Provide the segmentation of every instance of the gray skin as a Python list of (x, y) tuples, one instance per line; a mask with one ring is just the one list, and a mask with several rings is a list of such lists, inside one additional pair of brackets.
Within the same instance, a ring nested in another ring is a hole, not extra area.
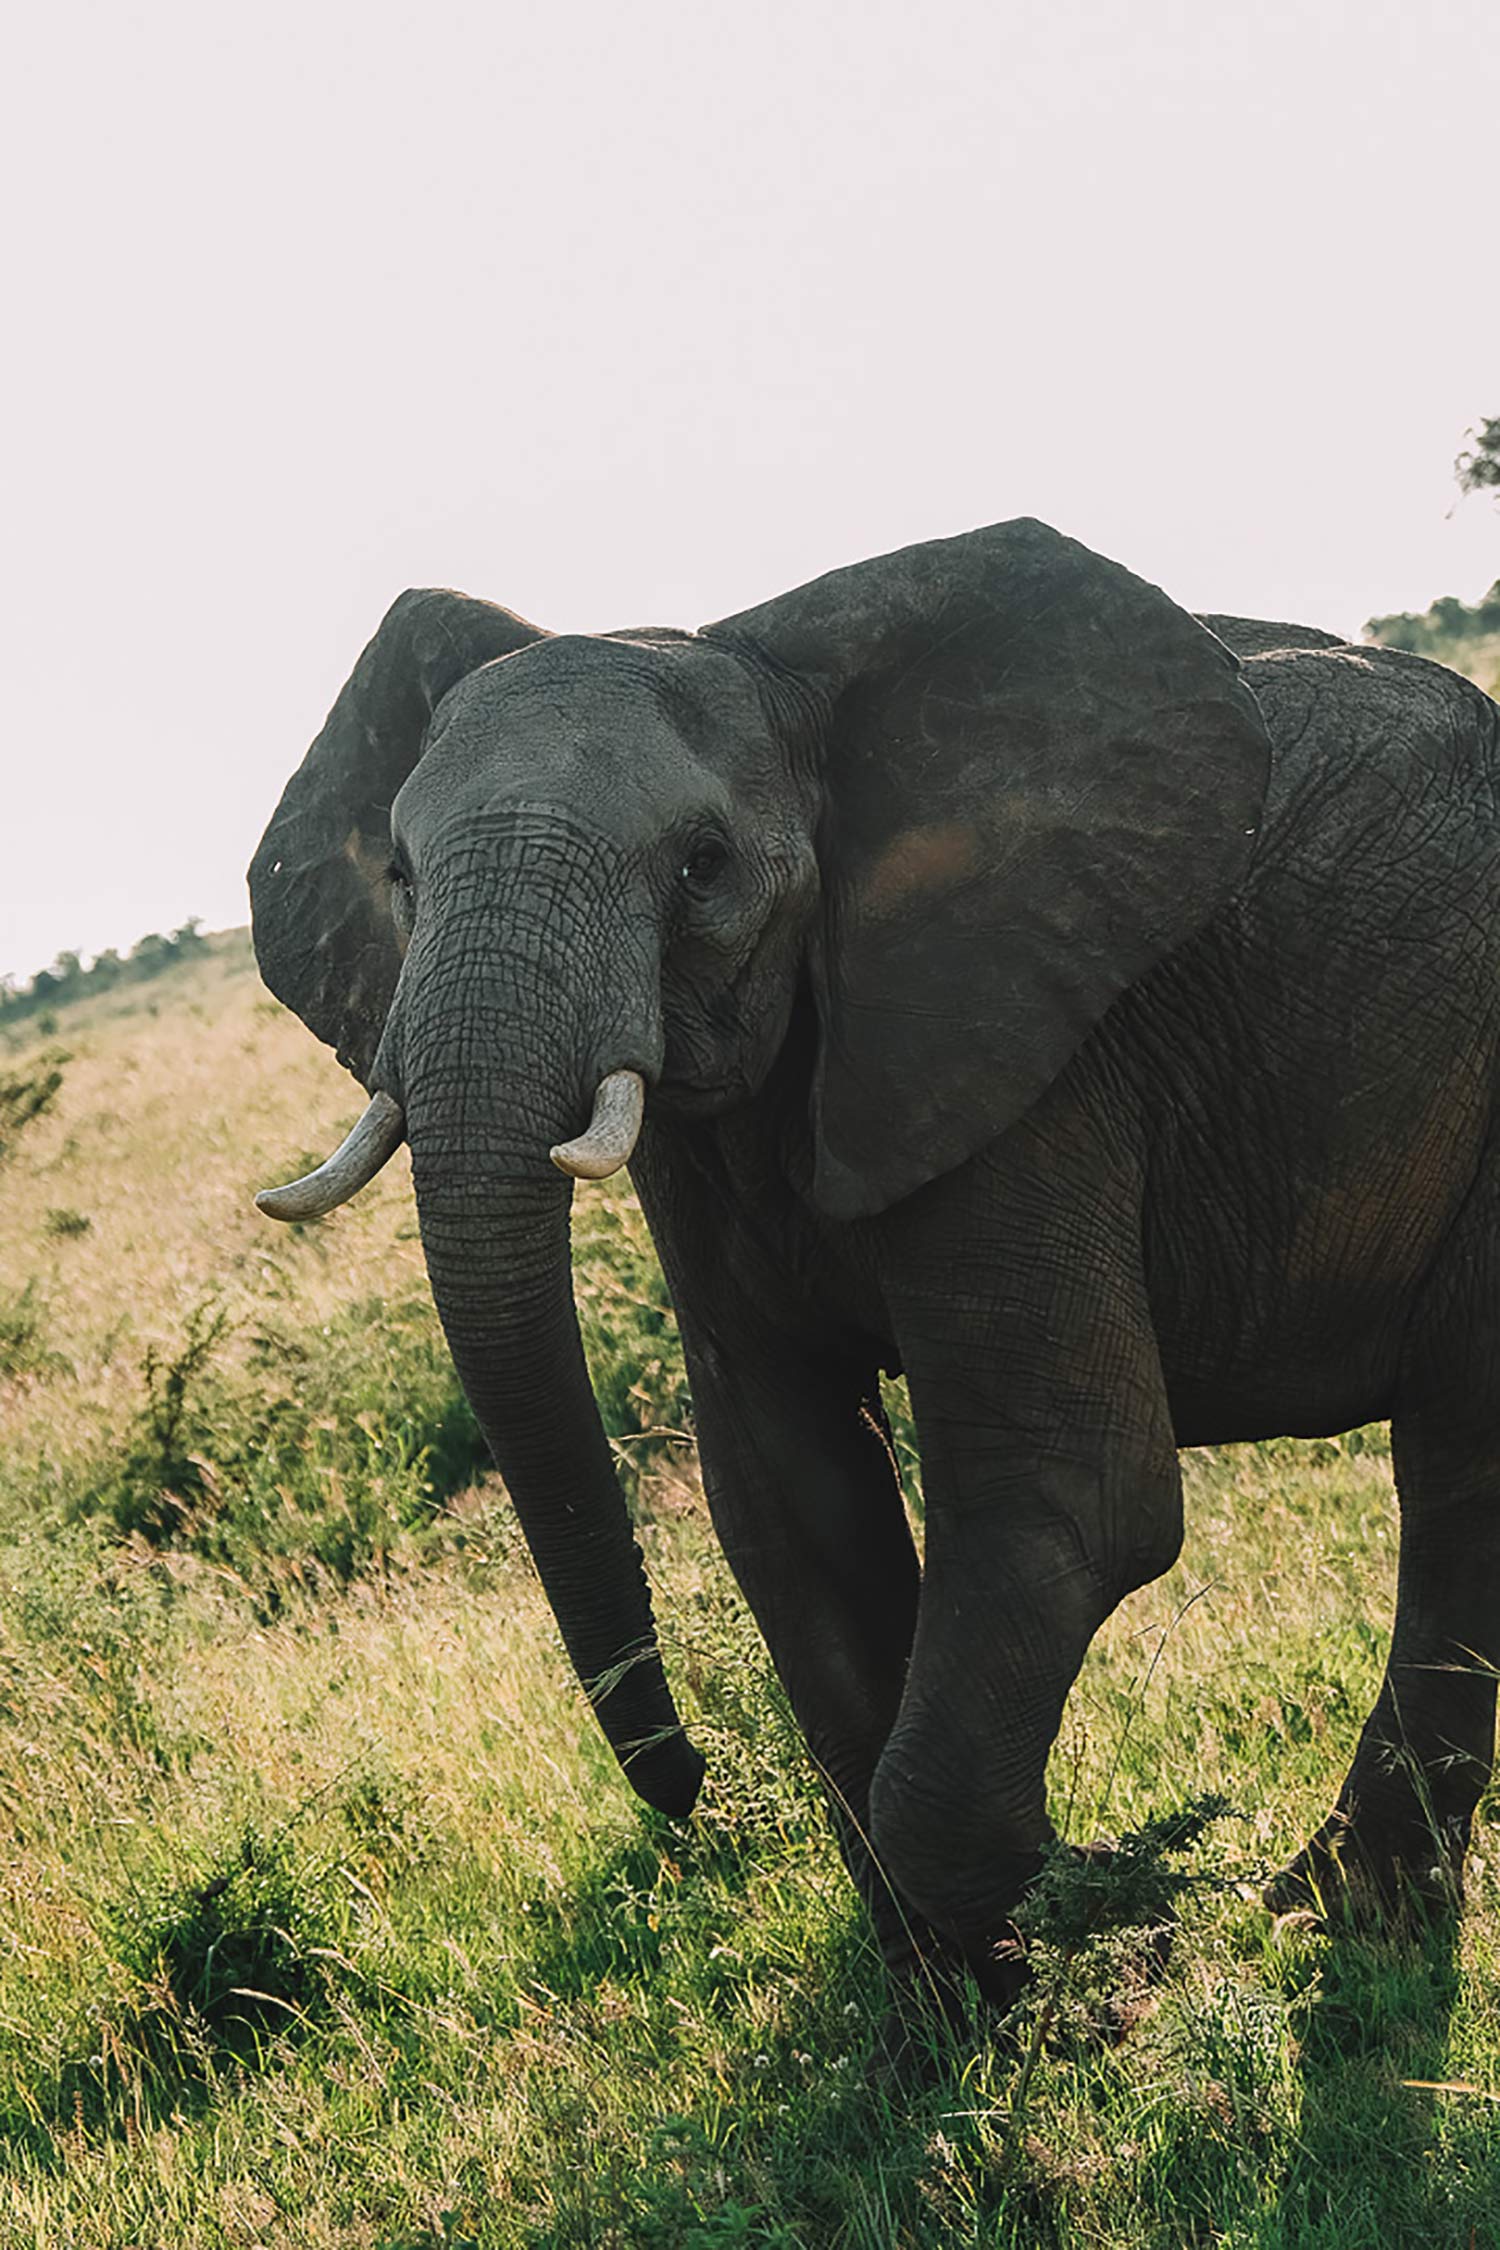
[[(569, 1183), (547, 1161), (611, 1069), (639, 1069), (650, 1095), (632, 1170), (679, 1312), (712, 1517), (828, 1787), (843, 1848), (898, 1980), (961, 1957), (995, 1999), (1010, 1992), (999, 1941), (1050, 1837), (1043, 1777), (1064, 1701), (1094, 1632), (1124, 1595), (1169, 1567), (1182, 1539), (1177, 1447), (1391, 1421), (1403, 1529), (1397, 1619), (1386, 1679), (1331, 1817), (1280, 1883), (1280, 1904), (1346, 1875), (1374, 1902), (1456, 1893), (1472, 1814), (1490, 1769), (1500, 1631), (1500, 1176), (1491, 1127), (1500, 1043), (1500, 710), (1442, 666), (1297, 628), (1190, 618), (1154, 588), (1040, 525), (1021, 521), (861, 564), (703, 631), (560, 639), (458, 594), (405, 595), (383, 623), (277, 811), (251, 872), (256, 942), (267, 981), (359, 1075), (404, 1105), (427, 1267), (458, 1370), (514, 1498), (570, 1653), (629, 1776), (650, 1802), (685, 1813), (702, 1772), (665, 1687), (642, 1570), (592, 1401), (571, 1306)], [(912, 1546), (878, 1393), (881, 1369), (908, 1374), (928, 1507), (924, 1567)]]

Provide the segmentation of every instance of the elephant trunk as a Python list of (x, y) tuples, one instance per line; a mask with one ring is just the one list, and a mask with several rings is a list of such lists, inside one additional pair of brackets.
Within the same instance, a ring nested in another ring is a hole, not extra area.
[(468, 959), (409, 961), (401, 998), (401, 1068), (421, 1234), (434, 1297), (459, 1376), (505, 1480), (565, 1645), (613, 1750), (637, 1793), (666, 1813), (685, 1815), (696, 1798), (704, 1763), (683, 1730), (664, 1675), (643, 1565), (591, 1387), (574, 1308), (570, 1253), (571, 1184), (549, 1159), (550, 1148), (579, 1123), (601, 1073), (561, 982), (541, 972), (535, 949), (527, 947), (536, 989), (522, 997)]

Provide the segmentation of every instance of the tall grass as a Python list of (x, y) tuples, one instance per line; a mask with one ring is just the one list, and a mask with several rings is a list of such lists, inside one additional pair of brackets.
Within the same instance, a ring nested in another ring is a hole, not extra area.
[[(1189, 1540), (1180, 1566), (1105, 1628), (1071, 1702), (1054, 1766), (1054, 1804), (1074, 1840), (1127, 1836), (1133, 1904), (1106, 1870), (1035, 1908), (1036, 1984), (1003, 2037), (934, 2033), (925, 2078), (902, 2087), (881, 2070), (884, 1986), (778, 1687), (704, 1525), (675, 1328), (629, 1192), (579, 1196), (579, 1297), (596, 1380), (658, 1594), (671, 1671), (711, 1772), (694, 1821), (673, 1826), (632, 1801), (587, 1713), (437, 1336), (400, 1169), (327, 1225), (271, 1234), (247, 1197), (339, 1136), (359, 1097), (226, 947), (153, 986), (158, 1015), (124, 992), (70, 1011), (66, 1079), (0, 1174), (0, 1519), (0, 2243), (339, 2250), (752, 2244), (827, 2250), (966, 2244), (1375, 2248), (1500, 2244), (1500, 2016), (1493, 1806), (1482, 1814), (1463, 1930), (1384, 1944), (1267, 1918), (1257, 1885), (1326, 1810), (1379, 1680), (1395, 1576), (1389, 1460), (1381, 1436), (1188, 1456)], [(1194, 1839), (1148, 1823), (1212, 1795), (1233, 1809)]]

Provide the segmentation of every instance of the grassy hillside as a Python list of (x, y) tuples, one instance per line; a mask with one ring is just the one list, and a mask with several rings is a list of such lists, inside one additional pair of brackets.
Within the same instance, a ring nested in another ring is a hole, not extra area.
[(882, 1987), (785, 1713), (704, 1525), (690, 1450), (672, 1436), (687, 1419), (669, 1314), (628, 1192), (579, 1195), (580, 1289), (589, 1346), (659, 1595), (672, 1671), (713, 1773), (701, 1813), (680, 1829), (641, 1812), (590, 1724), (435, 1334), (403, 1165), (323, 1226), (273, 1229), (248, 1199), (337, 1139), (359, 1093), (258, 984), (240, 939), (199, 962), (0, 1042), (0, 1088), (55, 1086), (0, 1164), (0, 2244), (407, 2250), (754, 2244), (822, 2250), (955, 2244), (1446, 2246), (1500, 2244), (1500, 1851), (1483, 1823), (1461, 1941), (1379, 1947), (1267, 1919), (1255, 1887), (1326, 1809), (1377, 1683), (1391, 1606), (1395, 1528), (1383, 1436), (1191, 1456), (1186, 1555), (1103, 1634), (1069, 1710), (1055, 1771), (1057, 1812), (1074, 1836), (1126, 1829), (1211, 1789), (1235, 1808), (1193, 1855), (1170, 1965), (1151, 1982), (1139, 1937), (1043, 1945), (1038, 1992), (1010, 2040), (945, 2048), (929, 2090), (897, 2096), (866, 2086)]

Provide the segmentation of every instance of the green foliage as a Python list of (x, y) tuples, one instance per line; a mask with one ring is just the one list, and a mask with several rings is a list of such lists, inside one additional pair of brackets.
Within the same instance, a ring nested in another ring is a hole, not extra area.
[(1075, 1953), (1095, 1937), (1112, 1930), (1153, 1931), (1172, 1921), (1181, 1897), (1201, 1879), (1171, 1864), (1174, 1857), (1199, 1845), (1213, 1825), (1231, 1816), (1233, 1809), (1222, 1795), (1209, 1791), (1174, 1812), (1151, 1818), (1107, 1847), (1081, 1852), (1065, 1843), (1055, 1844), (1017, 1919), (1024, 1936), (1067, 1954)]
[(265, 1838), (247, 1824), (216, 1859), (187, 1876), (176, 1872), (136, 1881), (114, 1899), (102, 1916), (106, 1946), (132, 1979), (137, 1997), (115, 2030), (113, 2046), (131, 2049), (153, 2074), (169, 2079), (190, 2076), (228, 2060), (247, 2066), (260, 2060), (268, 2037), (305, 2027), (349, 1969), (336, 1947), (341, 1933), (328, 1870), (298, 1857), (287, 1833)]
[(142, 1365), (143, 1400), (120, 1456), (77, 1497), (81, 1513), (105, 1512), (123, 1534), (185, 1548), (235, 1571), (269, 1615), (296, 1589), (311, 1593), (324, 1580), (342, 1583), (381, 1565), (401, 1534), (430, 1524), (449, 1495), (473, 1480), (488, 1456), (459, 1387), (429, 1304), (373, 1300), (353, 1306), (319, 1334), (269, 1327), (255, 1333), (240, 1367), (224, 1363), (230, 1327), (223, 1311), (206, 1304), (193, 1313), (174, 1356), (148, 1350)]
[(66, 1365), (65, 1359), (46, 1344), (44, 1332), (44, 1309), (37, 1295), (35, 1278), (27, 1282), (20, 1292), (7, 1298), (0, 1295), (0, 1379), (43, 1374)]
[(1455, 468), (1460, 488), (1466, 492), (1500, 489), (1500, 417), (1484, 419), (1476, 432), (1470, 432), (1470, 442), (1459, 455)]
[(191, 1314), (182, 1347), (174, 1358), (164, 1359), (154, 1346), (148, 1347), (142, 1365), (145, 1400), (128, 1445), (109, 1487), (110, 1509), (122, 1532), (141, 1534), (155, 1543), (166, 1542), (191, 1516), (195, 1505), (209, 1494), (212, 1466), (194, 1450), (195, 1428), (205, 1427), (208, 1411), (204, 1396), (206, 1372), (227, 1327), (227, 1315), (206, 1305)]
[(74, 1238), (91, 1231), (92, 1219), (86, 1214), (69, 1207), (50, 1207), (44, 1212), (43, 1229), (49, 1236), (60, 1239)]
[[(197, 1553), (240, 1574), (270, 1615), (293, 1592), (379, 1570), (402, 1535), (429, 1530), (451, 1497), (469, 1486), (489, 1465), (488, 1449), (457, 1380), (429, 1299), (363, 1299), (318, 1331), (270, 1321), (236, 1338), (224, 1311), (206, 1302), (188, 1319), (175, 1350), (148, 1349), (141, 1364), (141, 1403), (113, 1459), (86, 1476), (73, 1497), (75, 1515), (106, 1514), (121, 1534)], [(691, 1449), (690, 1407), (676, 1326), (639, 1208), (632, 1201), (594, 1199), (581, 1229), (577, 1274), (580, 1320), (605, 1426), (629, 1489), (639, 1496), (643, 1474)], [(29, 1351), (36, 1317), (29, 1296), (18, 1315), (16, 1351)]]
[(1363, 628), (1366, 637), (1382, 644), (1420, 654), (1450, 656), (1471, 638), (1500, 632), (1500, 579), (1478, 603), (1469, 607), (1452, 595), (1437, 598), (1424, 613), (1397, 613), (1369, 618)]
[(0, 1161), (9, 1154), (22, 1131), (51, 1108), (63, 1082), (63, 1067), (70, 1058), (65, 1050), (47, 1049), (31, 1059), (24, 1072), (0, 1073)]

